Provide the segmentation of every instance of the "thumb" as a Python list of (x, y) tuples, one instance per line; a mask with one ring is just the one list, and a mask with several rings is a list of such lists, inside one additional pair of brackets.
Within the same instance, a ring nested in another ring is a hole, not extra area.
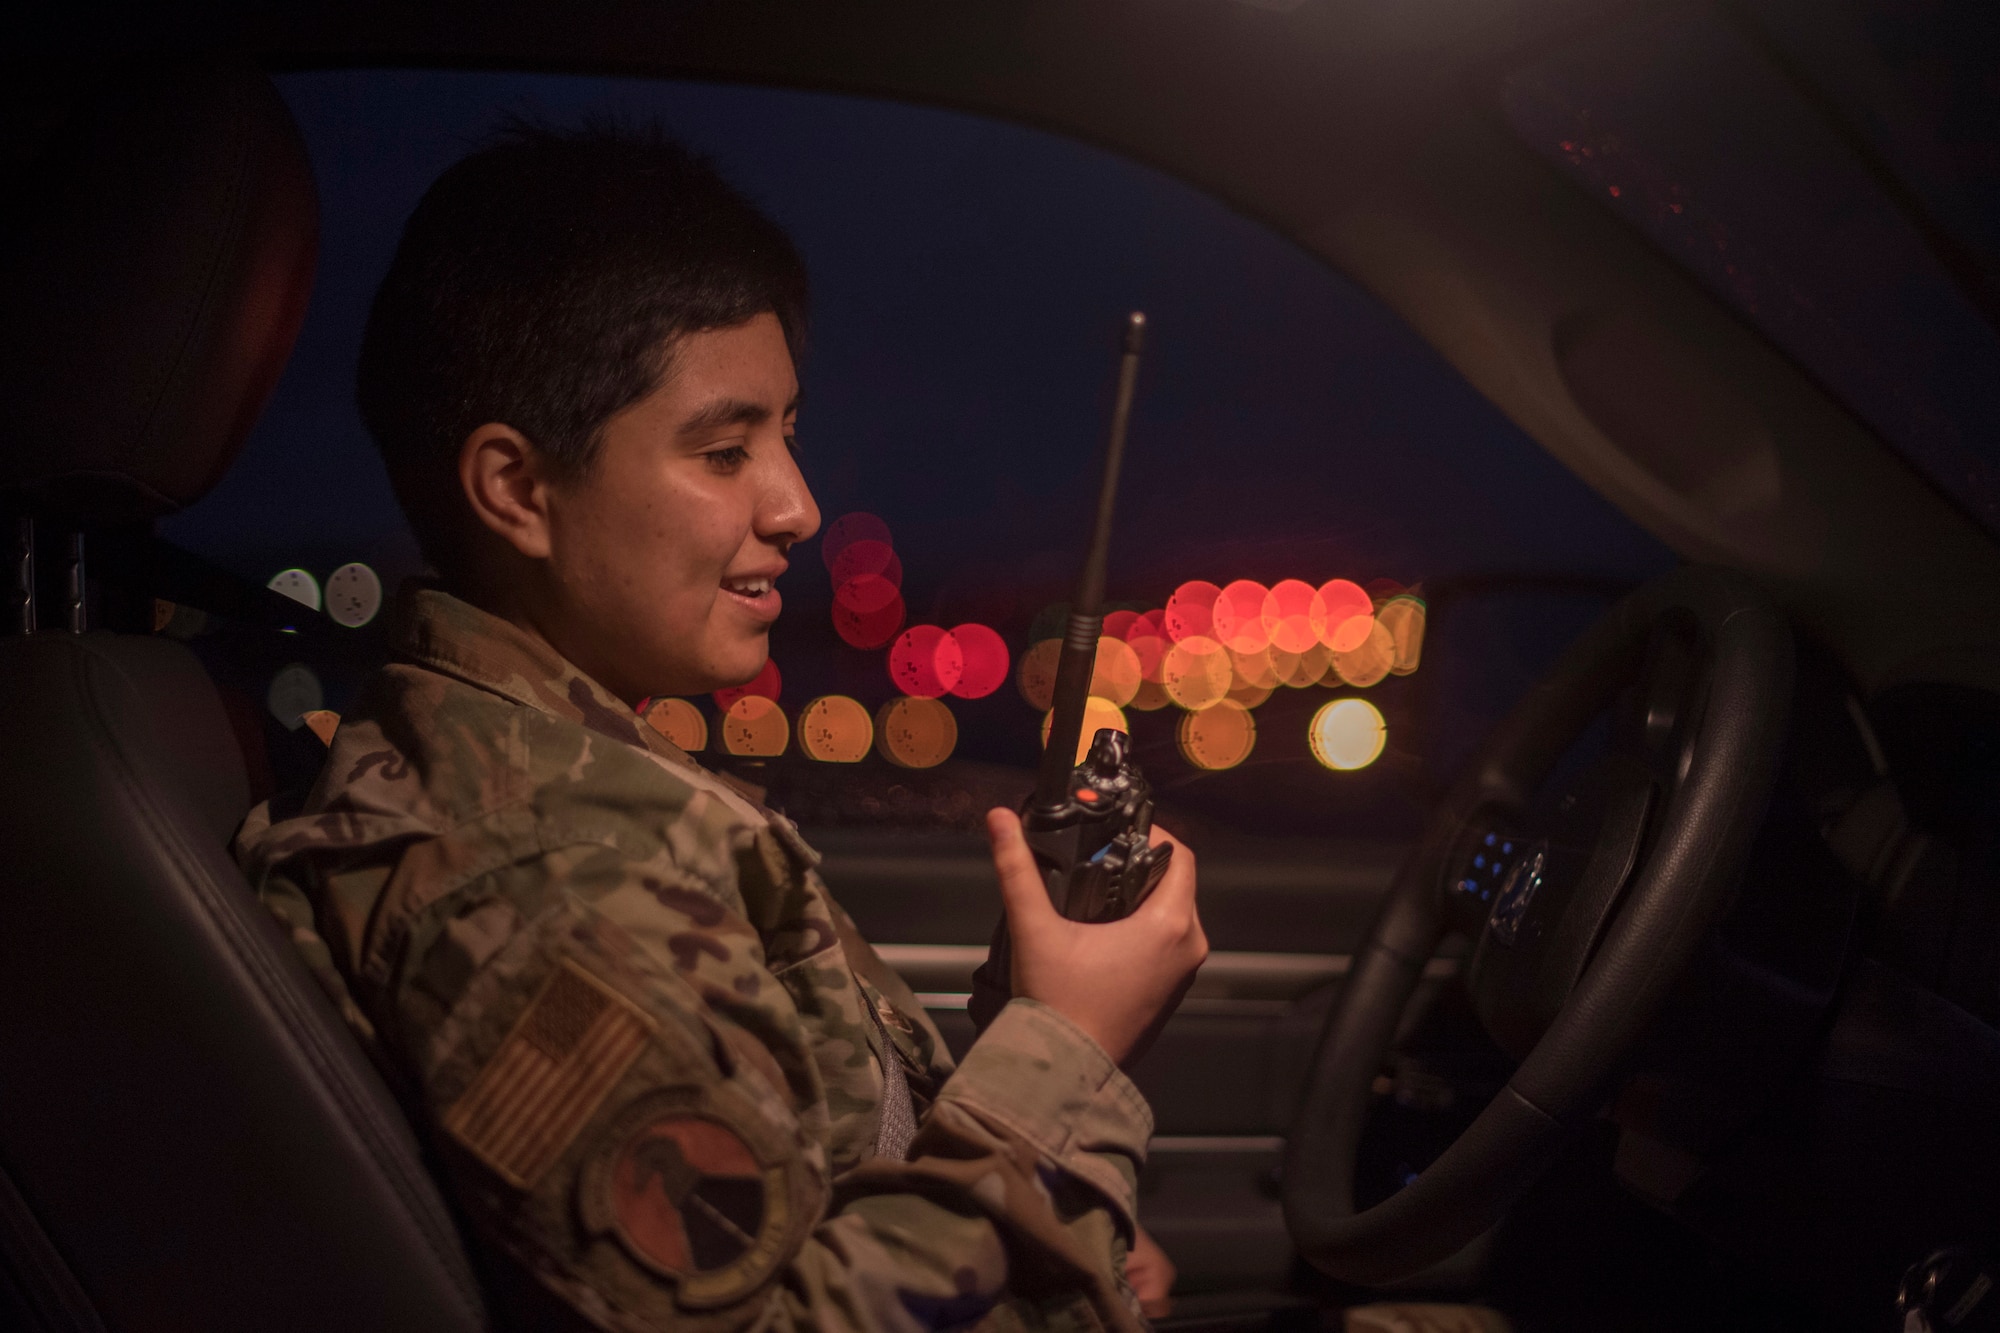
[(997, 807), (988, 811), (986, 820), (993, 860), (1010, 929), (1018, 937), (1042, 925), (1045, 919), (1055, 914), (1042, 875), (1026, 842), (1019, 818), (1014, 812), (1003, 807)]

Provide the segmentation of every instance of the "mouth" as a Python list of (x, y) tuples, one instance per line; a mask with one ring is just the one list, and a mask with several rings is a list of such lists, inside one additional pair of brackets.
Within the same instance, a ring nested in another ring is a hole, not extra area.
[(782, 599), (775, 587), (775, 573), (725, 577), (720, 584), (725, 594), (760, 620), (771, 621), (776, 619), (781, 609)]

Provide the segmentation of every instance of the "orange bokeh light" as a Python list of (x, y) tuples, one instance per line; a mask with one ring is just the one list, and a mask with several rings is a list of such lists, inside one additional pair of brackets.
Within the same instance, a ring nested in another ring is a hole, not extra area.
[[(1086, 702), (1074, 763), (1081, 764), (1099, 730), (1108, 729), (1129, 734), (1129, 726), (1122, 710), (1108, 699), (1092, 696)], [(1052, 730), (1053, 712), (1045, 713), (1041, 731), (1042, 745), (1046, 747)]]
[(1389, 632), (1394, 645), (1394, 659), (1389, 669), (1392, 674), (1405, 675), (1413, 673), (1420, 663), (1427, 618), (1426, 606), (1420, 598), (1405, 594), (1391, 598), (1377, 612), (1377, 621)]
[(1166, 707), (1172, 702), (1163, 685), (1154, 680), (1143, 679), (1127, 707), (1141, 711), (1156, 711)]
[(876, 714), (875, 725), (877, 747), (883, 757), (897, 766), (914, 769), (928, 769), (944, 762), (955, 749), (958, 733), (955, 717), (947, 705), (936, 699), (907, 696), (888, 701)]
[(1327, 677), (1332, 665), (1332, 651), (1322, 643), (1314, 642), (1295, 657), (1288, 657), (1278, 672), (1281, 684), (1291, 688), (1302, 689), (1319, 683)]
[(964, 658), (956, 637), (941, 627), (933, 625), (918, 625), (907, 630), (898, 638), (888, 654), (889, 675), (897, 688), (907, 695), (935, 698), (951, 691), (963, 678)]
[(1134, 649), (1122, 639), (1100, 636), (1094, 661), (1089, 694), (1122, 707), (1134, 697), (1142, 680), (1141, 661)]
[(682, 751), (697, 752), (706, 748), (708, 741), (708, 727), (706, 719), (698, 708), (688, 700), (670, 697), (653, 700), (645, 715), (645, 720), (662, 736)]
[(1214, 605), (1222, 590), (1216, 584), (1197, 580), (1184, 583), (1175, 590), (1163, 612), (1162, 625), (1168, 639), (1178, 643), (1191, 637), (1212, 637)]
[(967, 623), (954, 627), (950, 632), (957, 643), (962, 659), (962, 672), (958, 681), (950, 690), (953, 695), (968, 699), (981, 698), (991, 694), (1007, 679), (1010, 662), (1008, 650), (1002, 636), (985, 624)]
[(782, 755), (789, 743), (790, 727), (786, 715), (776, 702), (764, 696), (751, 694), (740, 697), (728, 706), (720, 721), (722, 747), (727, 753), (738, 756), (767, 758)]
[(1389, 630), (1378, 621), (1370, 618), (1369, 633), (1361, 643), (1350, 651), (1336, 651), (1333, 655), (1333, 666), (1341, 679), (1357, 687), (1373, 686), (1387, 675), (1395, 661), (1395, 643)]
[(749, 696), (758, 696), (775, 702), (780, 698), (782, 678), (774, 659), (767, 657), (766, 663), (757, 676), (746, 684), (714, 692), (712, 696), (718, 708), (727, 711), (738, 699)]
[(1256, 732), (1254, 719), (1248, 710), (1235, 702), (1224, 700), (1213, 707), (1183, 716), (1177, 725), (1176, 740), (1183, 757), (1196, 767), (1213, 771), (1233, 768), (1246, 760), (1254, 747)]
[(1269, 591), (1263, 584), (1250, 580), (1236, 580), (1222, 588), (1213, 605), (1211, 616), (1215, 638), (1234, 652), (1258, 652), (1269, 645), (1270, 634), (1264, 623), (1263, 614)]
[(1373, 624), (1373, 601), (1359, 585), (1347, 579), (1333, 579), (1322, 585), (1317, 592), (1319, 607), (1313, 626), (1318, 639), (1337, 654), (1358, 648), (1366, 641)]
[(1160, 682), (1172, 702), (1190, 711), (1197, 711), (1211, 706), (1227, 695), (1232, 684), (1231, 660), (1226, 650), (1214, 640), (1200, 635), (1192, 635), (1173, 644), (1163, 658)]
[(864, 759), (872, 746), (874, 735), (872, 719), (863, 705), (848, 696), (830, 695), (814, 699), (801, 711), (797, 730), (801, 749), (813, 760), (834, 763), (857, 763)]
[(1017, 686), (1024, 699), (1038, 711), (1046, 711), (1051, 707), (1056, 671), (1061, 649), (1061, 640), (1051, 638), (1037, 642), (1021, 655), (1017, 673)]
[(1242, 687), (1260, 688), (1268, 691), (1277, 685), (1278, 677), (1268, 647), (1252, 651), (1245, 651), (1232, 646), (1227, 649), (1230, 658), (1232, 679), (1232, 690)]

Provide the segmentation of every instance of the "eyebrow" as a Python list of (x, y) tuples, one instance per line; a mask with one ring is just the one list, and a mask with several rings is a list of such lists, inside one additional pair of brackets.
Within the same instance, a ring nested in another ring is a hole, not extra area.
[[(734, 425), (755, 425), (768, 420), (772, 415), (769, 408), (763, 404), (736, 398), (724, 397), (707, 404), (685, 420), (679, 429), (686, 434)], [(790, 415), (798, 409), (801, 395), (795, 395), (784, 409), (784, 415)]]

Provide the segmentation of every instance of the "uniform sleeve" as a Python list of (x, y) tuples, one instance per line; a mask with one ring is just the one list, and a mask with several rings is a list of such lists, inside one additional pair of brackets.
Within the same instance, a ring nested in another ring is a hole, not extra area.
[[(1151, 1126), (1144, 1100), (1089, 1038), (1046, 1006), (1013, 1001), (926, 1108), (906, 1161), (871, 1158), (834, 1176), (824, 1148), (828, 1051), (811, 1049), (798, 1015), (845, 965), (837, 940), (773, 974), (759, 937), (728, 890), (664, 858), (637, 862), (606, 847), (569, 847), (501, 868), (453, 893), (412, 929), (379, 1026), (420, 1086), (461, 1201), (479, 1228), (578, 1316), (605, 1330), (734, 1329), (1141, 1328), (1121, 1276), (1136, 1171)], [(832, 1059), (873, 1060), (860, 1042)]]

